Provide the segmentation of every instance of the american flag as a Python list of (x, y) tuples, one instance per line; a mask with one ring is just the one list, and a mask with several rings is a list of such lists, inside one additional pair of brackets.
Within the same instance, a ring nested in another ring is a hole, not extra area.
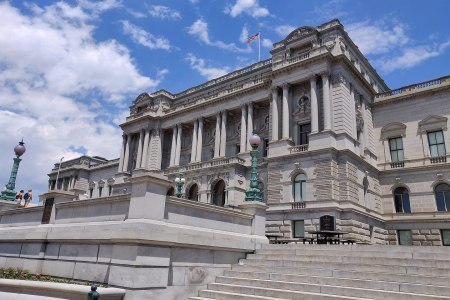
[(247, 38), (246, 42), (249, 43), (257, 39), (259, 39), (260, 32), (259, 34), (259, 32), (257, 33), (256, 34), (251, 36)]

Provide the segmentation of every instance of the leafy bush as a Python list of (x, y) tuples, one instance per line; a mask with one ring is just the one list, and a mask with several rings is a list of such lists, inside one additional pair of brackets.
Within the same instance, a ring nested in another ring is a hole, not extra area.
[[(17, 268), (0, 268), (0, 278), (9, 279), (27, 280), (36, 281), (41, 281), (61, 283), (72, 284), (87, 285), (91, 285), (91, 282), (82, 281), (78, 281), (69, 279), (57, 278), (45, 275), (37, 274), (32, 274), (30, 271)], [(101, 287), (106, 287), (106, 285), (102, 284), (95, 284)]]

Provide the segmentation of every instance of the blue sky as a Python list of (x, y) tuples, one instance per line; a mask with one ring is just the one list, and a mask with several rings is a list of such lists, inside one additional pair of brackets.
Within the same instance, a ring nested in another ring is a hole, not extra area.
[(53, 165), (64, 155), (65, 160), (84, 154), (114, 158), (118, 156), (121, 138), (121, 132), (117, 125), (123, 122), (131, 102), (140, 92), (164, 89), (176, 93), (257, 61), (258, 57), (258, 42), (245, 43), (245, 37), (261, 31), (261, 59), (269, 59), (271, 43), (279, 41), (295, 28), (306, 25), (316, 26), (338, 17), (349, 34), (379, 73), (389, 87), (394, 88), (443, 76), (450, 75), (450, 40), (449, 1), (359, 1), (343, 0), (321, 1), (283, 1), (245, 0), (211, 1), (202, 0), (142, 1), (109, 0), (45, 1), (0, 1), (0, 127), (2, 131), (0, 138), (0, 184), (6, 184), (9, 176), (14, 145), (23, 137), (27, 147), (19, 173), (17, 189), (33, 188), (36, 196), (47, 189), (47, 174)]

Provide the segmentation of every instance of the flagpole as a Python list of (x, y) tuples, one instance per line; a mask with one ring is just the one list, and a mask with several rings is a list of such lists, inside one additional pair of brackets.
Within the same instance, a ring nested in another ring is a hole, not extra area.
[(259, 44), (258, 42), (259, 46), (258, 49), (258, 55), (259, 53), (258, 58), (258, 62), (261, 61), (260, 56), (260, 46), (261, 38), (261, 34), (259, 31), (258, 38)]

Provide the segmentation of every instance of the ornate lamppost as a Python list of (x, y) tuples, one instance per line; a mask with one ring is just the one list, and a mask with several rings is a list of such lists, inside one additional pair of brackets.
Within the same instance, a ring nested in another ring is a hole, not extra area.
[(6, 190), (1, 192), (0, 199), (4, 200), (15, 201), (16, 192), (15, 191), (15, 187), (16, 179), (20, 162), (21, 161), (20, 156), (21, 156), (25, 153), (26, 149), (24, 145), (23, 138), (22, 140), (19, 144), (14, 147), (14, 151), (17, 158), (13, 158), (14, 161), (9, 180), (7, 185), (6, 186)]
[(175, 178), (176, 190), (176, 197), (181, 198), (182, 194), (182, 188), (185, 182), (185, 179), (182, 173), (179, 173), (177, 177)]
[(251, 169), (250, 186), (246, 192), (245, 201), (258, 201), (263, 202), (261, 191), (258, 186), (257, 159), (258, 152), (257, 148), (261, 142), (261, 138), (258, 135), (254, 134), (248, 139), (252, 148), (250, 152), (251, 158)]

